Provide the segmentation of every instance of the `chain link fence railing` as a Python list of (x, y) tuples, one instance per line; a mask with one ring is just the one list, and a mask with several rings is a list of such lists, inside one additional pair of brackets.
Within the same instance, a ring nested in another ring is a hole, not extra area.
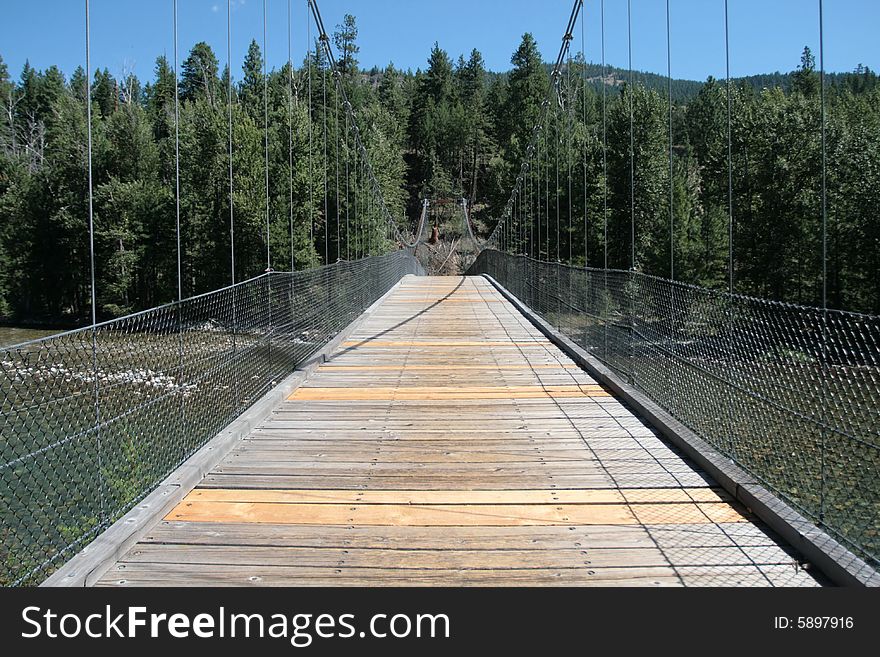
[(876, 567), (880, 561), (880, 317), (798, 306), (719, 292), (627, 271), (577, 268), (486, 249), (468, 273), (489, 275), (559, 330), (752, 475), (765, 486)]
[(6, 585), (37, 584), (130, 509), (199, 448), (348, 325), (406, 274), (424, 273), (409, 250), (292, 273), (270, 273), (224, 289), (101, 324), (0, 350), (0, 568), (0, 583)]

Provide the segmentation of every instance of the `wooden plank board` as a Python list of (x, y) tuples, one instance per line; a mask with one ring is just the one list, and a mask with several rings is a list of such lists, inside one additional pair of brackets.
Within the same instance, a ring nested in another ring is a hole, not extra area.
[[(209, 523), (162, 521), (143, 539), (142, 543), (209, 545), (253, 545), (321, 548), (332, 547), (407, 550), (436, 550), (451, 549), (496, 551), (500, 549), (539, 549), (551, 552), (558, 549), (590, 548), (623, 548), (656, 547), (659, 543), (640, 525), (538, 526), (476, 526), (431, 528), (407, 526), (335, 526)], [(693, 526), (688, 536), (705, 536)], [(709, 543), (705, 538), (695, 546)]]
[(812, 585), (815, 579), (789, 569), (791, 555), (738, 505), (552, 344), (483, 278), (407, 278), (312, 374), (307, 382), (286, 399), (102, 578), (101, 586), (255, 585), (338, 586), (426, 585), (461, 586), (552, 585), (605, 586)]
[(426, 569), (315, 567), (270, 566), (198, 564), (140, 563), (121, 562), (100, 581), (99, 586), (174, 586), (374, 586), (627, 586), (682, 586), (682, 580), (672, 567), (626, 568), (554, 568), (462, 569), (434, 568)]

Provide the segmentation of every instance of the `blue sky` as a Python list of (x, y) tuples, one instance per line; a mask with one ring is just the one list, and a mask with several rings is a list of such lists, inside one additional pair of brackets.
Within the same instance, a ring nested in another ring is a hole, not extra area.
[[(423, 68), (434, 40), (455, 57), (477, 46), (492, 70), (505, 70), (523, 32), (533, 32), (547, 61), (555, 58), (571, 6), (571, 0), (319, 0), (326, 28), (331, 32), (347, 11), (358, 18), (361, 65), (384, 65), (390, 61), (403, 68)], [(804, 44), (818, 52), (818, 0), (730, 0), (731, 74), (737, 75), (795, 69)], [(58, 63), (67, 74), (84, 61), (84, 0), (3, 0), (3, 19), (0, 25), (0, 54), (16, 78), (26, 58), (39, 69)], [(151, 77), (156, 55), (173, 55), (172, 0), (92, 0), (92, 67), (108, 67), (112, 73), (134, 72), (143, 79)], [(672, 76), (699, 80), (724, 74), (724, 41), (723, 0), (670, 0), (672, 21)], [(825, 0), (825, 38), (826, 68), (830, 71), (850, 70), (861, 62), (880, 70), (880, 50), (875, 31), (880, 22), (880, 0)], [(181, 60), (195, 41), (206, 40), (214, 47), (223, 66), (226, 60), (226, 0), (179, 0), (179, 55)], [(633, 0), (633, 68), (666, 73), (665, 0)], [(238, 77), (246, 48), (252, 37), (262, 42), (263, 0), (233, 0), (233, 74)], [(607, 62), (625, 68), (627, 61), (626, 0), (605, 0)], [(269, 21), (268, 37), (269, 67), (278, 67), (287, 60), (288, 0), (267, 0)], [(600, 0), (585, 0), (586, 59), (600, 61)], [(302, 61), (307, 41), (306, 0), (291, 0), (293, 59)], [(580, 50), (580, 25), (574, 47)]]

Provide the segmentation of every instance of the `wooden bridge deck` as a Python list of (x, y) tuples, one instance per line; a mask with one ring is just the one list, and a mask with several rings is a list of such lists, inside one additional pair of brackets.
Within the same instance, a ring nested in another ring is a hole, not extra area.
[(810, 572), (799, 568), (790, 551), (753, 518), (555, 347), (483, 278), (407, 278), (316, 373), (247, 438), (103, 577), (100, 585), (712, 585), (785, 586), (818, 584)]

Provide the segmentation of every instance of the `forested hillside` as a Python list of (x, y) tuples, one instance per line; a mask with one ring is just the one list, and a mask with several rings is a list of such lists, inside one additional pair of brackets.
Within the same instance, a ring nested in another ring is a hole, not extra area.
[[(821, 121), (818, 76), (807, 50), (797, 71), (736, 81), (731, 98), (733, 198), (728, 195), (727, 95), (724, 82), (673, 81), (672, 189), (675, 278), (701, 285), (726, 288), (729, 204), (733, 209), (736, 290), (809, 305), (821, 301)], [(356, 21), (350, 16), (334, 33), (343, 78), (389, 209), (403, 227), (413, 225), (422, 199), (470, 199), (478, 225), (488, 233), (505, 205), (548, 90), (549, 72), (531, 35), (524, 35), (505, 73), (488, 73), (478, 49), (455, 60), (436, 43), (423, 71), (359, 70)], [(40, 72), (28, 66), (16, 77), (0, 62), (0, 316), (12, 321), (79, 322), (89, 315), (85, 73), (80, 68), (67, 79), (57, 67)], [(559, 140), (562, 161), (542, 161), (548, 174), (557, 166), (574, 181), (557, 189), (564, 212), (562, 237), (543, 255), (584, 264), (602, 267), (605, 251), (603, 209), (607, 205), (609, 267), (628, 268), (631, 209), (635, 208), (638, 269), (664, 277), (670, 273), (668, 108), (665, 77), (639, 73), (631, 90), (624, 71), (573, 60), (565, 69), (561, 104), (545, 133)], [(106, 69), (93, 72), (94, 199), (99, 317), (111, 317), (173, 300), (177, 296), (176, 253), (174, 73), (167, 59), (158, 58), (151, 80), (115, 79)], [(221, 70), (209, 45), (200, 42), (184, 60), (179, 74), (180, 210), (184, 295), (199, 293), (229, 284), (230, 215), (234, 216), (237, 281), (266, 269), (266, 191), (262, 54), (254, 42), (239, 70), (232, 71), (232, 208), (230, 186), (228, 70)], [(306, 267), (386, 249), (381, 221), (371, 216), (368, 234), (354, 230), (355, 216), (363, 211), (363, 192), (338, 95), (324, 59), (313, 57), (295, 67), (272, 71), (268, 78), (269, 249), (273, 268)], [(880, 87), (877, 75), (862, 66), (853, 73), (830, 76), (827, 82), (827, 181), (829, 304), (839, 308), (880, 313)], [(354, 188), (342, 193), (335, 183), (350, 165)], [(630, 187), (630, 101), (633, 107), (633, 200)]]

